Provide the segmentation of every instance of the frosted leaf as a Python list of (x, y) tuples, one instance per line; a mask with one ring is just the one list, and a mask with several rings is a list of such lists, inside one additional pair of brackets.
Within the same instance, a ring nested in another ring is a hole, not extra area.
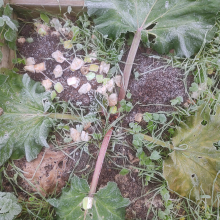
[(62, 26), (58, 19), (57, 18), (53, 18), (50, 22), (50, 23), (52, 26), (53, 27), (54, 27), (56, 31), (60, 31), (62, 27)]
[[(216, 105), (216, 111), (215, 115), (210, 115), (211, 109), (204, 105), (199, 107), (199, 108), (194, 116), (188, 117), (186, 124), (182, 122), (178, 128), (176, 134), (172, 140), (174, 148), (172, 153), (169, 154), (169, 158), (166, 159), (163, 164), (163, 175), (167, 181), (169, 189), (175, 191), (182, 196), (195, 200), (200, 200), (203, 195), (208, 195), (213, 199), (206, 199), (206, 204), (211, 205), (218, 206), (217, 202), (213, 203), (211, 201), (217, 201), (219, 190), (220, 192), (220, 177), (219, 173), (220, 167), (220, 151), (215, 148), (213, 144), (220, 140), (219, 125), (220, 127), (220, 106)], [(201, 123), (205, 120), (207, 124), (205, 126)]]
[(47, 79), (42, 81), (42, 85), (44, 86), (46, 91), (50, 90), (53, 84), (50, 79)]
[(63, 70), (61, 66), (62, 65), (56, 65), (55, 69), (53, 71), (54, 76), (55, 74), (55, 78), (58, 78), (62, 76), (63, 74)]
[(26, 42), (26, 39), (22, 37), (18, 38), (17, 42), (18, 40), (18, 43), (22, 44)]
[(112, 93), (114, 94), (109, 95), (108, 100), (109, 106), (113, 106), (117, 105), (118, 99), (118, 97), (116, 93)]
[(108, 91), (111, 93), (113, 91), (114, 85), (114, 80), (112, 79), (108, 81), (106, 85), (107, 92)]
[(60, 35), (61, 34), (57, 31), (52, 31), (51, 34), (51, 36), (55, 36), (59, 37)]
[(96, 77), (96, 74), (94, 72), (90, 72), (86, 75), (85, 75), (88, 81), (90, 81)]
[[(150, 44), (153, 49), (162, 54), (167, 53), (173, 48), (178, 56), (183, 56), (188, 57), (195, 54), (201, 47), (206, 37), (209, 41), (215, 33), (212, 29), (215, 23), (216, 15), (219, 10), (219, 0), (209, 0), (208, 5), (206, 0), (193, 1), (187, 0), (162, 0), (158, 1), (152, 0), (142, 0), (138, 1), (126, 0), (121, 1), (115, 0), (86, 0), (85, 4), (87, 7), (89, 16), (95, 16), (94, 22), (98, 30), (104, 35), (115, 38), (119, 37), (122, 33), (135, 32), (141, 27), (142, 29), (142, 39), (144, 43)], [(155, 36), (154, 40), (149, 41), (150, 36)]]
[(83, 75), (85, 75), (89, 73), (89, 67), (83, 66), (82, 66), (80, 70)]
[(87, 142), (91, 139), (91, 138), (87, 132), (83, 131), (81, 133), (81, 140)]
[(68, 41), (64, 41), (63, 44), (65, 49), (70, 49), (74, 46), (73, 45), (71, 40), (66, 40)]
[(52, 56), (57, 62), (62, 63), (66, 60), (65, 59), (62, 53), (58, 50), (54, 52), (53, 51)]
[(83, 209), (83, 201), (87, 203), (86, 208), (88, 204), (84, 199), (88, 194), (89, 190), (89, 185), (85, 179), (81, 179), (75, 176), (71, 180), (71, 184), (69, 189), (67, 188), (63, 189), (62, 195), (57, 199), (51, 199), (47, 200), (50, 204), (54, 206), (59, 219), (72, 220), (79, 219), (92, 220), (90, 219), (99, 220), (103, 219), (114, 220), (125, 220), (125, 207), (129, 205), (130, 203), (128, 199), (122, 197), (120, 191), (117, 186), (117, 184), (113, 182), (109, 182), (105, 187), (101, 189), (96, 193), (95, 193), (93, 198), (92, 207), (89, 204), (89, 208), (87, 211), (86, 216), (84, 216), (85, 213)]
[(96, 72), (99, 70), (99, 66), (95, 64), (91, 64), (89, 67), (89, 71)]
[(14, 159), (22, 158), (25, 154), (28, 161), (35, 159), (43, 146), (49, 147), (46, 140), (53, 122), (53, 120), (45, 116), (45, 110), (49, 108), (51, 103), (50, 93), (45, 91), (44, 87), (38, 82), (33, 82), (27, 74), (21, 75), (15, 73), (11, 71), (5, 71), (5, 75), (0, 75), (0, 107), (5, 111), (0, 118), (0, 166), (6, 162), (11, 157)]
[(88, 93), (91, 89), (91, 85), (88, 83), (84, 84), (83, 84), (78, 91), (79, 94), (84, 94)]
[(70, 128), (70, 135), (74, 142), (78, 142), (81, 141), (81, 136), (80, 132), (73, 128)]
[(34, 57), (30, 57), (26, 59), (26, 65), (29, 66), (30, 65), (34, 65), (35, 64), (35, 60)]
[(100, 71), (99, 69), (100, 74), (104, 74), (102, 73), (107, 74), (108, 73), (110, 68), (110, 64), (108, 64), (103, 61), (102, 61), (100, 65)]
[(63, 92), (64, 88), (62, 84), (59, 82), (58, 82), (54, 85), (54, 89), (59, 93)]
[(73, 86), (75, 88), (77, 88), (78, 87), (80, 83), (80, 79), (76, 77), (72, 77), (67, 79), (67, 84)]
[(135, 115), (135, 121), (140, 123), (142, 121), (143, 115), (144, 114), (138, 113)]
[(24, 70), (34, 73), (35, 73), (35, 69), (34, 65), (30, 65), (28, 66), (24, 66)]
[(76, 59), (75, 57), (71, 64), (70, 68), (73, 72), (79, 69), (84, 65), (84, 61), (81, 59), (76, 57)]
[(122, 76), (120, 75), (118, 75), (114, 77), (114, 81), (117, 86), (120, 87), (121, 87), (121, 82)]
[(43, 63), (35, 64), (34, 66), (36, 73), (38, 73), (42, 72), (46, 70), (46, 67), (45, 62), (41, 62)]

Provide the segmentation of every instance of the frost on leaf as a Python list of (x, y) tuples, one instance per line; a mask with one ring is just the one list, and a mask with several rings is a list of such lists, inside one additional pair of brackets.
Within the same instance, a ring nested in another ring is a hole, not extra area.
[(4, 112), (0, 118), (0, 166), (6, 162), (9, 158), (16, 159), (26, 156), (27, 161), (30, 161), (36, 158), (42, 147), (42, 146), (49, 147), (46, 140), (52, 124), (52, 119), (45, 117), (44, 113), (50, 108), (50, 93), (45, 91), (44, 87), (39, 82), (35, 82), (26, 74), (22, 76), (8, 70), (4, 75), (0, 74), (0, 108), (2, 108)]
[(14, 194), (13, 193), (5, 192), (0, 192), (0, 219), (3, 220), (13, 220), (15, 216), (17, 216), (22, 210), (21, 206), (18, 204), (18, 200)]
[(50, 204), (54, 206), (59, 219), (71, 220), (76, 219), (84, 219), (89, 220), (93, 219), (99, 220), (97, 219), (112, 220), (125, 220), (125, 207), (129, 205), (129, 200), (122, 197), (116, 183), (110, 182), (103, 188), (98, 191), (94, 196), (93, 201), (92, 208), (87, 210), (86, 218), (84, 218), (83, 203), (84, 198), (88, 196), (89, 190), (89, 186), (85, 179), (80, 179), (76, 176), (74, 176), (71, 181), (70, 189), (67, 188), (63, 189), (62, 196), (58, 199), (51, 199), (47, 200)]
[[(164, 161), (163, 168), (164, 166), (163, 174), (168, 183), (170, 189), (185, 197), (195, 200), (200, 200), (205, 195), (211, 197), (213, 192), (213, 199), (206, 199), (209, 204), (213, 205), (217, 205), (216, 200), (217, 193), (220, 191), (220, 177), (219, 173), (220, 167), (220, 151), (213, 146), (213, 143), (220, 141), (220, 106), (217, 107), (216, 115), (210, 115), (210, 109), (207, 107), (201, 106), (195, 116), (191, 116), (186, 124), (182, 123), (180, 127), (177, 130), (177, 134), (173, 139), (174, 150), (168, 159)], [(206, 125), (202, 125), (203, 120), (207, 121)]]
[[(115, 0), (86, 0), (85, 4), (87, 7), (89, 16), (97, 16), (94, 20), (96, 27), (102, 34), (117, 38), (119, 36), (123, 33), (137, 31), (141, 26), (142, 30), (142, 40), (148, 44), (150, 43), (153, 49), (160, 53), (167, 53), (172, 49), (174, 49), (177, 55), (188, 57), (192, 55), (199, 50), (205, 38), (210, 39), (214, 36), (214, 31), (212, 31), (213, 26), (215, 23), (215, 17), (220, 8), (219, 5), (219, 0), (210, 0), (207, 5), (207, 0), (177, 0), (173, 1), (161, 0), (160, 1), (154, 0), (125, 0), (121, 1)], [(153, 40), (148, 41), (153, 38)]]

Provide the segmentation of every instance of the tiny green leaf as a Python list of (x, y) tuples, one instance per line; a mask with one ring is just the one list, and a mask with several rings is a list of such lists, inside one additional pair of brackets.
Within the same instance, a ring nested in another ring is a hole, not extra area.
[(143, 117), (144, 121), (149, 122), (151, 119), (152, 121), (152, 117), (153, 118), (151, 113), (145, 112), (143, 115)]
[(164, 124), (167, 120), (167, 119), (165, 115), (166, 114), (161, 114), (160, 113), (159, 118), (160, 123)]
[(123, 168), (119, 173), (121, 175), (127, 175), (130, 171), (127, 169)]
[(151, 153), (150, 159), (153, 160), (157, 160), (161, 158), (160, 154), (161, 153), (155, 150)]
[(155, 113), (153, 113), (152, 116), (153, 120), (157, 121), (158, 119), (159, 121), (159, 116), (160, 118), (159, 114)]
[(192, 83), (190, 88), (188, 89), (193, 92), (198, 91), (199, 87), (197, 83)]
[(91, 72), (90, 72), (86, 75), (85, 75), (88, 81), (90, 81), (96, 77), (95, 73)]
[(69, 15), (72, 11), (72, 7), (70, 6), (68, 6), (67, 11)]
[(48, 24), (50, 21), (50, 19), (46, 14), (42, 13), (41, 12), (40, 17), (44, 22)]
[(57, 95), (55, 91), (53, 90), (51, 93), (51, 100), (55, 100), (54, 99)]
[(98, 83), (102, 83), (103, 81), (103, 75), (96, 75), (96, 79)]
[(63, 92), (64, 88), (62, 84), (59, 82), (58, 82), (54, 85), (54, 89), (59, 93)]

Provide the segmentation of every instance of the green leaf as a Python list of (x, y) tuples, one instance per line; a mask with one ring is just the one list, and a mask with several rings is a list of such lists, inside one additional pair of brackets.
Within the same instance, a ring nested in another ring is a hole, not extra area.
[(200, 49), (205, 37), (209, 39), (214, 36), (214, 31), (210, 31), (215, 23), (215, 17), (220, 8), (219, 7), (219, 0), (210, 0), (208, 5), (206, 0), (172, 0), (168, 1), (164, 0), (125, 0), (121, 1), (115, 0), (86, 0), (85, 3), (88, 9), (89, 16), (97, 16), (94, 20), (96, 27), (103, 35), (107, 35), (115, 38), (119, 37), (122, 33), (131, 32), (135, 32), (140, 28), (142, 32), (142, 38), (149, 39), (149, 35), (155, 38), (151, 43), (152, 48), (161, 53), (168, 53), (171, 49), (175, 49), (177, 56), (182, 56), (189, 57)]
[[(220, 140), (220, 135), (219, 129), (220, 125), (220, 106), (217, 106), (217, 110), (215, 115), (210, 115), (210, 110), (208, 107), (200, 106), (195, 116), (189, 117), (186, 124), (182, 123), (180, 127), (177, 130), (177, 134), (173, 139), (174, 150), (168, 159), (164, 161), (164, 166), (163, 174), (167, 181), (170, 189), (175, 191), (181, 195), (196, 200), (200, 200), (202, 194), (212, 196), (213, 191), (213, 201), (215, 201), (217, 193), (220, 191), (220, 178), (219, 174), (220, 166), (220, 152), (212, 145)], [(206, 126), (201, 124), (205, 116), (207, 122)], [(208, 204), (212, 204), (211, 199), (207, 199)]]
[(50, 21), (50, 19), (46, 14), (42, 13), (41, 12), (40, 17), (44, 22), (48, 24)]
[[(97, 220), (101, 219), (106, 220), (125, 220), (125, 207), (129, 205), (129, 200), (122, 197), (116, 183), (112, 182), (109, 182), (106, 187), (101, 189), (94, 195), (92, 208), (87, 210), (86, 220), (97, 219)], [(54, 206), (59, 219), (71, 220), (76, 219), (84, 219), (83, 202), (84, 198), (88, 195), (89, 187), (88, 183), (84, 179), (80, 179), (75, 175), (71, 180), (71, 184), (70, 189), (67, 188), (63, 189), (61, 197), (58, 199), (51, 199), (47, 200), (50, 204)]]
[(152, 120), (152, 118), (153, 118), (151, 113), (146, 112), (143, 114), (143, 118), (145, 122), (150, 122), (148, 121)]
[(46, 117), (44, 113), (47, 111), (50, 106), (50, 93), (45, 91), (43, 87), (39, 82), (35, 82), (26, 74), (22, 76), (17, 74), (12, 71), (8, 71), (5, 75), (0, 74), (0, 106), (3, 110), (3, 113), (0, 117), (0, 166), (6, 162), (9, 158), (16, 159), (20, 158), (25, 155), (27, 160), (30, 161), (36, 158), (42, 147), (42, 146), (49, 147), (49, 146), (46, 140), (52, 124), (52, 119)]
[(15, 31), (10, 28), (5, 32), (4, 36), (6, 40), (10, 42), (15, 41), (15, 40), (17, 36), (17, 35), (16, 31)]
[(160, 114), (159, 117), (159, 119), (160, 123), (164, 124), (167, 120), (166, 116), (164, 114)]
[(15, 21), (10, 19), (10, 17), (3, 15), (2, 17), (3, 19), (10, 28), (15, 31), (18, 31), (17, 26), (18, 26)]
[(17, 216), (22, 210), (21, 206), (18, 203), (18, 201), (15, 195), (11, 193), (5, 192), (0, 192), (0, 219), (3, 220), (13, 220), (15, 216)]
[(127, 175), (130, 171), (127, 169), (123, 168), (119, 173), (121, 175)]
[(12, 16), (13, 8), (12, 9), (8, 3), (4, 9), (4, 15), (10, 17)]
[(161, 153), (155, 150), (151, 153), (150, 159), (153, 160), (157, 160), (161, 158), (160, 154)]
[(15, 50), (17, 49), (16, 45), (16, 41), (15, 40), (11, 42), (7, 42), (7, 46), (8, 45), (10, 49)]

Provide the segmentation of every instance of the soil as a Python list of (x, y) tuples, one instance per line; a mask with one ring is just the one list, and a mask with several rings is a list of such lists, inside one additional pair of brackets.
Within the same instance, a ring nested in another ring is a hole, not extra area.
[[(174, 109), (170, 104), (170, 100), (182, 95), (184, 102), (188, 99), (183, 82), (183, 72), (179, 69), (175, 69), (171, 67), (163, 68), (158, 68), (165, 64), (149, 56), (149, 50), (143, 48), (139, 48), (135, 61), (134, 69), (140, 73), (149, 72), (141, 76), (136, 80), (132, 74), (128, 88), (132, 95), (131, 101), (135, 106), (132, 110), (126, 117), (127, 122), (134, 121), (134, 115), (138, 113), (164, 111), (173, 111)], [(28, 191), (33, 192), (39, 191), (46, 196), (54, 192), (59, 193), (68, 180), (70, 175), (76, 174), (78, 176), (87, 177), (90, 185), (97, 155), (99, 154), (98, 142), (97, 145), (90, 145), (88, 148), (89, 154), (85, 152), (82, 148), (77, 150), (74, 155), (66, 156), (71, 153), (77, 147), (73, 145), (64, 149), (63, 152), (58, 152), (52, 145), (50, 150), (42, 151), (39, 155), (37, 159), (30, 163), (23, 159), (15, 161), (15, 165), (25, 171), (29, 171), (29, 175), (25, 178), (30, 178), (34, 177), (32, 182), (35, 186), (35, 189), (28, 184), (24, 179), (18, 178), (18, 184)], [(152, 219), (154, 214), (148, 211), (152, 204), (155, 209), (163, 208), (163, 203), (159, 195), (155, 196), (154, 201), (150, 200), (154, 194), (147, 194), (150, 190), (155, 189), (155, 184), (151, 183), (147, 186), (143, 186), (141, 177), (135, 166), (139, 167), (139, 161), (132, 146), (128, 147), (116, 144), (114, 152), (108, 151), (100, 176), (98, 188), (105, 186), (110, 181), (115, 181), (121, 192), (123, 197), (130, 199), (131, 204), (126, 210), (126, 219), (146, 219), (148, 212), (148, 219)], [(67, 78), (74, 76), (79, 77), (81, 81), (80, 86), (87, 82), (86, 76), (81, 75), (80, 70), (73, 72), (68, 68), (69, 64), (66, 62), (60, 64), (65, 71), (62, 77), (56, 79), (52, 73), (55, 67), (58, 63), (55, 60), (51, 59), (51, 55), (54, 51), (59, 50), (65, 54), (67, 52), (60, 43), (60, 38), (55, 36), (50, 35), (42, 37), (37, 34), (31, 25), (25, 25), (20, 33), (20, 36), (28, 37), (32, 37), (34, 41), (33, 43), (18, 44), (18, 53), (26, 58), (33, 57), (37, 63), (45, 62), (47, 70), (45, 72), (46, 76), (55, 82), (61, 82), (64, 87), (65, 92), (59, 93), (60, 100), (70, 101), (74, 104), (81, 101), (83, 106), (88, 106), (92, 100), (89, 94), (79, 95), (76, 89), (67, 85)], [(33, 80), (40, 81), (47, 79), (41, 73), (27, 73)], [(118, 174), (123, 167), (130, 169), (130, 173), (124, 176)], [(7, 180), (4, 179), (3, 189), (7, 191), (12, 191)], [(99, 84), (95, 80), (91, 80), (92, 89), (96, 89)], [(9, 166), (7, 172), (11, 178), (14, 174), (13, 169)], [(20, 70), (20, 74), (24, 74), (23, 66), (19, 66)], [(39, 168), (40, 173), (36, 171), (36, 165), (41, 164)], [(187, 87), (191, 84), (191, 78), (188, 78)], [(83, 58), (83, 54), (78, 53), (77, 55)], [(73, 57), (65, 57), (71, 61)], [(18, 191), (23, 194), (19, 189)]]
[[(46, 71), (44, 71), (44, 74), (55, 83), (59, 82), (64, 86), (64, 91), (57, 96), (62, 100), (67, 102), (70, 101), (74, 104), (78, 103), (78, 105), (89, 106), (92, 100), (92, 90), (96, 90), (100, 84), (94, 79), (89, 82), (92, 86), (91, 93), (85, 94), (80, 95), (78, 92), (79, 88), (84, 84), (88, 82), (85, 76), (81, 74), (80, 70), (72, 72), (69, 68), (70, 64), (68, 62), (58, 63), (51, 57), (51, 54), (57, 50), (61, 51), (66, 59), (71, 63), (74, 58), (73, 54), (69, 58), (67, 54), (68, 50), (64, 49), (63, 45), (60, 42), (60, 36), (51, 35), (52, 29), (49, 31), (47, 36), (42, 37), (35, 32), (33, 25), (29, 24), (24, 26), (20, 33), (20, 36), (29, 37), (33, 37), (33, 42), (31, 43), (26, 42), (22, 44), (21, 43), (17, 43), (18, 52), (20, 56), (26, 58), (30, 57), (34, 57), (36, 64), (40, 63), (45, 62), (46, 66)], [(27, 73), (35, 81), (40, 81), (47, 79), (43, 74), (39, 73), (35, 73), (27, 72), (23, 70), (24, 65), (20, 65), (19, 68), (22, 71), (18, 72), (22, 74)], [(72, 87), (67, 84), (67, 79), (74, 76), (80, 79), (80, 83), (77, 89)], [(61, 69), (65, 70), (62, 76), (56, 79), (53, 73), (54, 68), (59, 64), (63, 68)], [(77, 57), (84, 59), (84, 54), (80, 51), (76, 53)]]

